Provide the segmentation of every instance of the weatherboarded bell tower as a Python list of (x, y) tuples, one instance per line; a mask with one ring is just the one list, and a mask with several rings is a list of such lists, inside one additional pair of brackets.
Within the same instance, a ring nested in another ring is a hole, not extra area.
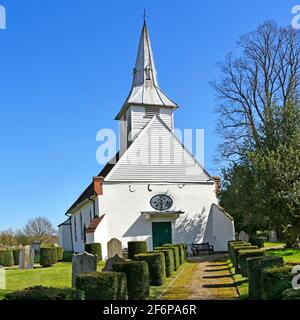
[(68, 219), (59, 226), (60, 242), (65, 249), (79, 252), (84, 251), (84, 243), (101, 242), (103, 251), (103, 257), (107, 256), (107, 243), (112, 237), (122, 241), (123, 248), (127, 248), (127, 242), (133, 240), (146, 240), (149, 249), (167, 243), (187, 243), (189, 250), (191, 243), (208, 242), (214, 246), (215, 251), (227, 251), (227, 240), (234, 239), (234, 221), (218, 204), (216, 191), (219, 187), (219, 180), (211, 176), (177, 138), (174, 133), (174, 112), (179, 106), (163, 92), (159, 85), (146, 21), (144, 21), (139, 42), (131, 89), (128, 96), (115, 119), (120, 122), (120, 150), (110, 162), (106, 164), (99, 174), (93, 178), (91, 183), (67, 211)]
[(120, 131), (121, 153), (123, 153), (154, 115), (159, 115), (169, 129), (173, 130), (174, 126), (173, 112), (179, 106), (169, 98), (159, 87), (155, 65), (148, 30), (145, 20), (141, 33), (135, 66), (133, 70), (133, 77), (132, 86), (129, 94), (119, 113), (117, 115), (115, 119), (120, 121)]

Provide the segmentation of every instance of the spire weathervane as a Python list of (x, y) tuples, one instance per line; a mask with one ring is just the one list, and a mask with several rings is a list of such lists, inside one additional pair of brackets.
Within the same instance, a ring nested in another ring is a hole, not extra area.
[(146, 18), (148, 17), (146, 13), (146, 9), (144, 7), (144, 12), (142, 16), (144, 21), (144, 25), (146, 22)]

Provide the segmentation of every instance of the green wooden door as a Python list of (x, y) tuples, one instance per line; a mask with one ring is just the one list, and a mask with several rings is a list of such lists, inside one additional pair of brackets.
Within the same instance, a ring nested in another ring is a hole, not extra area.
[(154, 222), (153, 221), (152, 226), (153, 247), (154, 248), (160, 246), (167, 243), (172, 243), (171, 226), (171, 222)]

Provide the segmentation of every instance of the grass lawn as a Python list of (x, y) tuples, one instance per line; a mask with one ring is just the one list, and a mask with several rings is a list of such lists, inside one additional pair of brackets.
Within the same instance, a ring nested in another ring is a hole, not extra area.
[[(45, 268), (38, 266), (31, 270), (20, 270), (16, 267), (6, 269), (6, 283), (7, 289), (3, 290), (0, 290), (0, 299), (3, 299), (5, 294), (9, 292), (20, 290), (25, 288), (40, 285), (50, 287), (59, 287), (57, 288), (71, 287), (72, 269), (72, 262), (60, 262), (51, 267)], [(101, 271), (104, 266), (104, 262), (103, 261), (98, 264), (97, 270)]]
[(172, 276), (168, 277), (163, 285), (159, 286), (150, 286), (150, 292), (149, 299), (152, 300), (157, 300), (159, 297), (172, 282), (173, 281), (176, 279), (187, 266), (188, 264), (188, 262), (184, 262), (176, 272), (174, 272)]
[(267, 251), (267, 255), (273, 256), (275, 255), (282, 256), (284, 260), (285, 263), (300, 264), (300, 249), (277, 249), (275, 250), (269, 250)]
[(235, 272), (235, 268), (234, 268), (230, 259), (231, 258), (227, 258), (226, 262), (229, 268), (234, 280), (234, 282), (237, 288), (241, 300), (244, 300), (248, 298), (248, 279), (242, 276), (240, 275), (242, 274), (236, 274)]

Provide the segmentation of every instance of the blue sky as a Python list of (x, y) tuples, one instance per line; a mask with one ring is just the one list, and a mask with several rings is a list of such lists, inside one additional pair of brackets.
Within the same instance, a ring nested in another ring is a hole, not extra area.
[(218, 174), (220, 168), (213, 160), (218, 142), (215, 130), (216, 116), (213, 111), (215, 106), (214, 93), (208, 83), (220, 76), (217, 62), (222, 61), (229, 52), (236, 49), (236, 42), (239, 36), (253, 30), (263, 21), (272, 19), (284, 26), (290, 24), (292, 18), (291, 9), (298, 1), (280, 0), (218, 0), (210, 1), (106, 0), (0, 0), (0, 5), (5, 6), (7, 13), (7, 30), (0, 30), (0, 133), (1, 145), (0, 168), (0, 229), (23, 227), (28, 219), (39, 215), (47, 217), (56, 225), (63, 220), (65, 211), (101, 169), (95, 158), (97, 148), (96, 133), (100, 128), (112, 128), (117, 130), (117, 123), (114, 119), (129, 91), (142, 20), (141, 14), (146, 7), (149, 16), (148, 23), (160, 84), (169, 97), (182, 106), (175, 113), (175, 125), (179, 128), (205, 128), (205, 167), (213, 174)]

